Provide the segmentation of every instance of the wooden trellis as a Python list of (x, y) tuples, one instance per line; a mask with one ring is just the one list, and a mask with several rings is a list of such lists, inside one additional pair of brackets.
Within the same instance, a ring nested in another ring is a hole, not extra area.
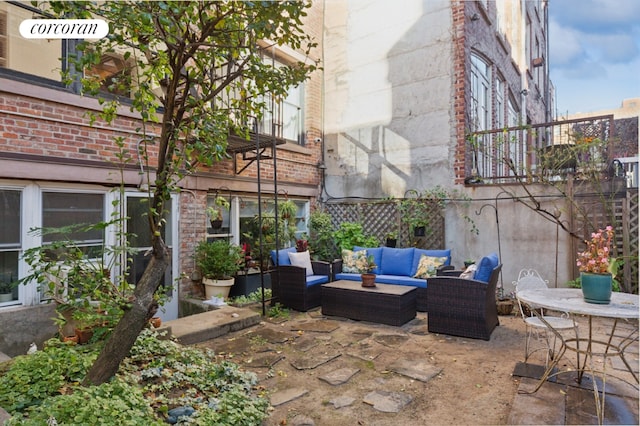
[[(638, 251), (639, 247), (638, 230), (638, 196), (637, 187), (617, 192), (615, 196), (605, 193), (600, 196), (580, 199), (580, 203), (586, 213), (587, 217), (578, 217), (574, 225), (584, 240), (591, 239), (590, 234), (595, 230), (585, 225), (590, 222), (596, 228), (603, 228), (611, 223), (615, 223), (615, 251), (614, 256), (623, 257), (624, 261), (620, 277), (621, 291), (637, 294), (639, 286), (638, 281), (639, 268), (638, 263)], [(585, 244), (580, 242), (573, 250), (575, 252), (584, 250)], [(608, 201), (603, 204), (603, 199)], [(575, 274), (577, 275), (577, 268)]]
[(443, 249), (445, 245), (445, 232), (444, 213), (442, 207), (436, 202), (425, 201), (429, 207), (427, 216), (429, 225), (426, 230), (425, 235), (418, 237), (410, 235), (409, 228), (403, 221), (399, 209), (399, 200), (395, 201), (355, 202), (330, 202), (325, 205), (325, 210), (331, 215), (333, 228), (339, 228), (341, 223), (346, 222), (362, 223), (365, 235), (375, 236), (381, 244), (385, 243), (387, 234), (394, 232), (398, 233), (397, 247), (404, 247), (413, 246), (426, 249)]

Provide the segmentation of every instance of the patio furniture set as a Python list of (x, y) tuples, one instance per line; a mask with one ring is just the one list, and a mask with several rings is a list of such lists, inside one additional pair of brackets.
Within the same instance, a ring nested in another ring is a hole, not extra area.
[[(414, 318), (417, 311), (427, 312), (429, 332), (489, 340), (492, 332), (499, 322), (496, 305), (496, 288), (501, 266), (497, 254), (492, 254), (481, 259), (473, 278), (460, 278), (461, 271), (455, 271), (450, 264), (450, 250), (424, 250), (413, 248), (393, 248), (387, 247), (371, 248), (355, 247), (354, 251), (362, 250), (374, 257), (376, 278), (376, 286), (371, 288), (361, 286), (360, 273), (343, 272), (343, 263), (340, 259), (332, 263), (310, 261), (308, 253), (296, 253), (295, 247), (271, 252), (271, 260), (277, 266), (272, 275), (273, 296), (284, 306), (300, 311), (307, 311), (321, 305), (322, 314), (399, 326)], [(425, 278), (414, 278), (423, 256), (446, 258), (443, 264), (436, 272), (436, 276)]]

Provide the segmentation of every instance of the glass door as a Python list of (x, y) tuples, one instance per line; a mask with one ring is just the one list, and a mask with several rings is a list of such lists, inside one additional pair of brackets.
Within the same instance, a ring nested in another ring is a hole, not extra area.
[[(151, 248), (151, 235), (148, 223), (148, 199), (146, 194), (130, 193), (126, 195), (125, 214), (127, 218), (126, 225), (129, 245), (134, 253), (128, 261), (129, 273), (129, 281), (134, 284), (139, 281), (150, 260), (148, 253)], [(165, 207), (165, 226), (161, 229), (161, 234), (170, 251), (172, 260), (163, 277), (160, 291), (164, 291), (169, 300), (161, 307), (156, 315), (161, 317), (163, 321), (178, 318), (178, 293), (173, 271), (177, 271), (176, 256), (174, 256), (173, 243), (177, 238), (173, 231), (177, 229), (174, 214), (174, 197)]]

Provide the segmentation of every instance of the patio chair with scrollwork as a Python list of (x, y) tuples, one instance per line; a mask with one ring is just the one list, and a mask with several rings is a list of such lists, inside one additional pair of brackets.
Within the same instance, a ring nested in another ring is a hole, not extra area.
[[(526, 363), (532, 354), (539, 351), (545, 351), (545, 367), (552, 360), (556, 350), (557, 336), (549, 329), (549, 325), (555, 330), (559, 332), (573, 330), (577, 339), (577, 324), (567, 313), (563, 313), (559, 316), (550, 315), (541, 308), (524, 304), (518, 299), (519, 308), (523, 319), (526, 325), (525, 358), (524, 362)], [(516, 289), (516, 297), (518, 292), (526, 290), (548, 289), (548, 281), (543, 279), (535, 269), (522, 269), (519, 273), (518, 280), (513, 282)], [(532, 350), (532, 340), (534, 336), (537, 341), (545, 342), (539, 347)]]

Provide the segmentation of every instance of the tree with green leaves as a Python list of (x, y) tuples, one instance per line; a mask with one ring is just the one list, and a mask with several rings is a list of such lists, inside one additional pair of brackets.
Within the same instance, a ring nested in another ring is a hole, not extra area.
[[(131, 308), (127, 310), (84, 380), (84, 384), (101, 384), (114, 376), (147, 321), (156, 310), (156, 293), (170, 261), (170, 254), (161, 236), (165, 205), (183, 177), (201, 167), (229, 157), (226, 153), (227, 138), (231, 133), (248, 138), (252, 125), (261, 118), (268, 100), (278, 100), (285, 96), (288, 88), (303, 82), (318, 65), (312, 61), (286, 66), (276, 66), (262, 54), (274, 45), (284, 45), (308, 54), (315, 44), (302, 30), (302, 20), (310, 3), (295, 1), (261, 2), (239, 1), (156, 1), (150, 2), (110, 1), (106, 2), (50, 2), (50, 12), (65, 18), (99, 18), (109, 22), (109, 35), (102, 39), (81, 41), (77, 46), (78, 53), (64, 76), (67, 84), (80, 84), (85, 94), (98, 97), (103, 106), (99, 118), (110, 124), (116, 119), (118, 108), (127, 105), (140, 116), (140, 154), (146, 169), (155, 171), (155, 180), (150, 193), (148, 221), (152, 237), (151, 259), (136, 287)], [(130, 70), (114, 76), (106, 82), (97, 75), (86, 73), (79, 79), (79, 71), (88, 70), (107, 54), (122, 51)], [(133, 95), (125, 101), (117, 95), (124, 91)], [(152, 136), (150, 123), (159, 127), (159, 134)]]

